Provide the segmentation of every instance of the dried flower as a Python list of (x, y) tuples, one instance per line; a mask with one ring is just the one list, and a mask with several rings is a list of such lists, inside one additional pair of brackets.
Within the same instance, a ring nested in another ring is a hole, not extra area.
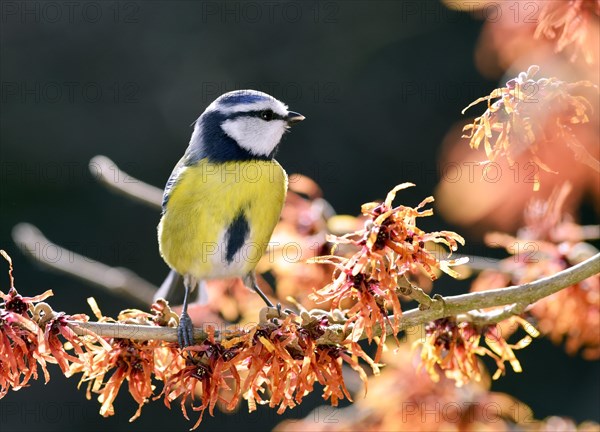
[(46, 365), (48, 360), (44, 353), (44, 336), (38, 324), (32, 320), (28, 312), (31, 305), (46, 298), (51, 295), (50, 290), (37, 297), (23, 297), (17, 293), (16, 289), (11, 288), (8, 294), (0, 293), (0, 297), (4, 302), (0, 310), (0, 398), (4, 397), (10, 388), (17, 390), (27, 384), (31, 378), (38, 379), (38, 364), (42, 369), (46, 382), (50, 381)]
[[(496, 379), (505, 374), (506, 369), (504, 363), (508, 361), (516, 373), (522, 371), (519, 361), (516, 358), (513, 350), (523, 348), (531, 344), (531, 336), (526, 336), (515, 344), (508, 344), (498, 327), (491, 325), (479, 327), (469, 322), (457, 322), (456, 318), (448, 317), (434, 321), (425, 327), (426, 337), (415, 342), (415, 347), (421, 347), (421, 367), (427, 371), (434, 382), (438, 382), (440, 378), (439, 371), (443, 372), (447, 378), (454, 380), (459, 387), (472, 380), (480, 381), (482, 376), (477, 357), (488, 355), (495, 360), (498, 368), (492, 379)], [(537, 331), (525, 321), (519, 319), (518, 323), (533, 337), (538, 335)], [(482, 346), (481, 341), (482, 336), (489, 348)]]
[(573, 51), (569, 60), (574, 61), (580, 56), (584, 57), (585, 63), (592, 64), (597, 63), (598, 35), (598, 19), (600, 15), (600, 0), (570, 0), (568, 1), (546, 1), (543, 5), (534, 37), (537, 39), (541, 37), (556, 41), (555, 52), (559, 53), (569, 47)]
[[(65, 375), (69, 376), (73, 365), (82, 365), (83, 358), (98, 346), (105, 349), (109, 346), (100, 338), (90, 331), (86, 337), (78, 337), (69, 326), (69, 320), (87, 321), (87, 316), (83, 315), (68, 316), (63, 313), (56, 313), (43, 301), (52, 295), (51, 290), (34, 297), (22, 297), (14, 287), (12, 261), (4, 251), (0, 251), (1, 255), (9, 262), (9, 278), (11, 287), (8, 294), (0, 293), (3, 302), (0, 307), (0, 399), (6, 394), (9, 388), (16, 390), (26, 385), (31, 378), (38, 379), (38, 364), (41, 368), (46, 382), (50, 379), (47, 363), (57, 363)], [(73, 350), (74, 355), (67, 352)]]
[[(87, 382), (86, 398), (91, 399), (91, 393), (99, 393), (98, 400), (101, 404), (100, 414), (105, 417), (114, 415), (114, 408), (113, 403), (123, 383), (127, 380), (129, 392), (138, 404), (138, 409), (130, 421), (134, 420), (140, 416), (143, 405), (148, 402), (153, 394), (154, 388), (152, 377), (156, 374), (158, 378), (164, 378), (167, 367), (173, 367), (177, 364), (179, 357), (179, 350), (175, 344), (167, 344), (161, 341), (140, 341), (122, 338), (107, 338), (106, 342), (90, 347), (87, 352), (79, 356), (83, 361), (79, 363), (72, 363), (70, 367), (70, 374), (82, 373), (80, 384)], [(118, 321), (102, 316), (101, 312), (93, 299), (87, 299), (100, 322), (125, 322), (152, 325), (164, 322), (165, 311), (161, 304), (153, 307), (155, 315), (137, 310), (127, 310), (120, 313)], [(156, 364), (156, 357), (160, 357), (160, 363)]]
[[(85, 337), (78, 337), (69, 326), (69, 321), (74, 321), (87, 322), (89, 318), (82, 314), (71, 316), (61, 313), (56, 313), (52, 312), (48, 305), (42, 304), (42, 308), (36, 307), (36, 313), (41, 309), (46, 309), (46, 316), (42, 317), (40, 324), (44, 329), (44, 339), (45, 353), (49, 354), (53, 360), (52, 362), (56, 362), (66, 376), (71, 376), (70, 366), (74, 363), (81, 363), (86, 351), (94, 350), (98, 344), (105, 349), (110, 348), (103, 339), (91, 332)], [(67, 352), (67, 347), (73, 350), (76, 356), (72, 355)]]
[[(217, 342), (214, 335), (215, 329), (210, 325), (207, 330), (208, 337), (202, 344), (189, 347), (184, 350), (185, 356), (185, 364), (166, 379), (163, 391), (165, 405), (169, 407), (172, 401), (179, 398), (182, 411), (186, 419), (189, 419), (185, 405), (188, 399), (194, 400), (197, 394), (201, 397), (202, 403), (198, 406), (192, 406), (192, 411), (200, 411), (200, 416), (192, 429), (197, 428), (201, 422), (206, 408), (212, 416), (215, 405), (220, 401), (224, 402), (226, 409), (232, 410), (238, 403), (240, 391), (240, 377), (236, 368), (237, 359), (240, 349), (239, 345), (235, 344), (227, 348), (222, 344)], [(222, 390), (233, 390), (233, 396), (227, 401), (221, 396)], [(228, 380), (233, 380), (233, 388), (229, 385)]]
[[(483, 141), (488, 162), (492, 162), (501, 157), (505, 157), (511, 166), (520, 153), (527, 152), (530, 160), (546, 172), (555, 172), (538, 158), (537, 151), (539, 146), (560, 145), (566, 144), (573, 152), (577, 160), (600, 172), (600, 164), (575, 137), (571, 126), (588, 122), (592, 108), (588, 100), (582, 96), (572, 94), (574, 90), (581, 87), (597, 87), (587, 80), (574, 83), (567, 83), (554, 78), (543, 78), (536, 81), (532, 79), (540, 68), (534, 65), (517, 77), (507, 82), (505, 87), (495, 89), (487, 96), (478, 99), (465, 108), (462, 112), (483, 101), (487, 101), (489, 107), (482, 116), (475, 118), (474, 123), (464, 126), (463, 131), (471, 131), (463, 138), (469, 138), (471, 147), (477, 149)], [(534, 189), (539, 189), (539, 174), (535, 172)], [(492, 103), (492, 99), (499, 99)]]
[[(398, 279), (410, 274), (418, 274), (423, 270), (434, 281), (437, 277), (433, 270), (440, 270), (454, 277), (459, 276), (450, 266), (463, 264), (466, 260), (439, 259), (435, 254), (426, 248), (428, 242), (445, 245), (450, 249), (450, 254), (457, 249), (459, 243), (464, 245), (464, 239), (456, 233), (445, 231), (427, 233), (416, 226), (417, 218), (433, 215), (432, 209), (422, 210), (424, 206), (432, 202), (434, 197), (425, 198), (416, 208), (402, 206), (392, 207), (392, 203), (398, 191), (415, 185), (408, 183), (402, 183), (389, 192), (384, 203), (367, 203), (362, 206), (362, 213), (366, 217), (365, 228), (340, 237), (330, 236), (329, 240), (335, 244), (351, 244), (359, 250), (351, 257), (329, 256), (315, 258), (311, 262), (331, 264), (337, 268), (333, 282), (315, 292), (312, 297), (319, 302), (330, 302), (331, 308), (339, 308), (343, 301), (350, 300), (354, 303), (347, 312), (348, 319), (345, 327), (354, 326), (349, 340), (357, 341), (365, 332), (370, 341), (374, 336), (374, 324), (384, 328), (386, 323), (392, 326), (394, 333), (398, 332), (398, 319), (388, 319), (388, 308), (392, 310), (394, 317), (399, 318), (402, 312), (399, 297)], [(379, 360), (386, 337), (384, 332), (380, 338), (378, 351), (375, 357), (375, 362)]]
[[(569, 267), (580, 259), (578, 255), (598, 252), (590, 245), (584, 242), (584, 230), (573, 222), (569, 216), (564, 214), (562, 209), (570, 190), (570, 185), (566, 184), (560, 189), (555, 190), (547, 201), (532, 200), (524, 212), (527, 225), (518, 231), (516, 236), (500, 233), (491, 233), (486, 236), (486, 242), (492, 247), (503, 247), (513, 256), (504, 260), (500, 264), (501, 272), (489, 270), (481, 274), (473, 283), (472, 290), (479, 291), (530, 282), (555, 274)], [(566, 351), (572, 355), (581, 350), (584, 357), (588, 359), (600, 359), (600, 333), (597, 329), (600, 324), (600, 278), (594, 276), (566, 288), (533, 304), (527, 311), (538, 320), (538, 329), (556, 343), (561, 343), (564, 339)]]
[(316, 381), (324, 386), (323, 397), (331, 400), (332, 405), (336, 406), (339, 400), (350, 396), (345, 386), (340, 367), (344, 361), (357, 372), (362, 380), (366, 382), (366, 375), (358, 363), (358, 356), (366, 361), (372, 368), (375, 374), (379, 372), (378, 367), (362, 350), (358, 344), (350, 342), (345, 345), (317, 345), (317, 341), (325, 334), (326, 318), (306, 321), (302, 326), (292, 315), (277, 325), (270, 323), (260, 325), (250, 332), (253, 342), (245, 351), (243, 365), (247, 369), (243, 386), (244, 396), (248, 401), (250, 411), (254, 410), (257, 404), (267, 403), (260, 395), (265, 391), (270, 394), (269, 407), (279, 406), (278, 414), (301, 403), (305, 395), (311, 392)]
[(419, 360), (405, 343), (395, 352), (388, 351), (384, 355), (386, 366), (380, 376), (369, 379), (369, 398), (361, 398), (347, 408), (337, 409), (320, 407), (301, 420), (288, 420), (279, 424), (274, 430), (281, 432), (304, 431), (322, 432), (367, 430), (372, 431), (444, 431), (453, 430), (468, 431), (473, 430), (504, 431), (516, 424), (520, 426), (532, 419), (531, 410), (524, 404), (503, 393), (494, 393), (489, 391), (489, 380), (485, 375), (481, 382), (470, 382), (458, 389), (454, 381), (441, 376), (439, 382), (433, 382), (424, 371), (418, 370), (416, 366)]

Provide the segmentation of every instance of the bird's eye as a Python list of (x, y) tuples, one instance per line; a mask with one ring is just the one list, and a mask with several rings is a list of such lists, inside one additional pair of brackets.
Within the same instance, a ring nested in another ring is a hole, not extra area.
[(261, 112), (260, 115), (261, 118), (266, 121), (270, 121), (274, 118), (274, 114), (272, 110), (268, 109)]

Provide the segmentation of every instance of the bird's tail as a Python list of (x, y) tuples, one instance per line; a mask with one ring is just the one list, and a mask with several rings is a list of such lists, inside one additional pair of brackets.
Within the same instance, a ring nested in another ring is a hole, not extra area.
[(183, 282), (183, 277), (178, 273), (173, 270), (171, 270), (159, 288), (154, 295), (154, 301), (160, 298), (162, 298), (168, 301), (172, 304), (181, 304), (183, 300), (184, 287)]
[[(184, 280), (183, 276), (172, 269), (154, 295), (154, 301), (160, 298), (167, 300), (172, 305), (182, 305), (185, 291)], [(197, 303), (206, 303), (207, 299), (206, 287), (204, 281), (200, 281), (197, 289), (190, 290), (188, 300), (188, 304)]]

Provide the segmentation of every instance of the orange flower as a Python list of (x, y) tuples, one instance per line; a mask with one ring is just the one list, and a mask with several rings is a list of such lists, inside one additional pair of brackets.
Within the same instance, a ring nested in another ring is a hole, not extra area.
[[(463, 131), (471, 131), (463, 138), (469, 138), (471, 147), (477, 149), (483, 141), (488, 163), (504, 156), (512, 167), (517, 155), (523, 152), (527, 152), (531, 161), (547, 172), (555, 172), (537, 157), (537, 150), (540, 145), (548, 146), (554, 143), (565, 144), (571, 149), (577, 160), (600, 172), (600, 164), (575, 137), (572, 126), (590, 121), (588, 115), (592, 110), (591, 105), (585, 97), (573, 94), (574, 90), (581, 87), (597, 87), (587, 80), (574, 83), (567, 83), (554, 78), (542, 78), (534, 82), (533, 78), (540, 68), (534, 65), (529, 67), (528, 72), (521, 72), (519, 76), (507, 82), (505, 87), (495, 89), (487, 96), (478, 99), (465, 108), (462, 112), (483, 101), (487, 101), (489, 107), (482, 116), (476, 118), (472, 124), (464, 126)], [(539, 176), (536, 171), (534, 189), (539, 189)], [(492, 104), (492, 99), (499, 99)]]
[[(330, 241), (336, 244), (351, 244), (359, 249), (352, 257), (327, 256), (315, 258), (311, 262), (331, 264), (337, 268), (333, 282), (312, 294), (312, 298), (320, 302), (331, 302), (331, 308), (339, 308), (344, 300), (351, 300), (355, 303), (347, 312), (346, 329), (352, 324), (353, 330), (349, 340), (357, 341), (365, 331), (370, 341), (374, 335), (373, 330), (375, 323), (384, 329), (387, 322), (398, 333), (398, 319), (389, 320), (387, 309), (391, 308), (394, 316), (399, 318), (402, 312), (399, 298), (398, 279), (407, 275), (420, 273), (422, 268), (433, 281), (437, 278), (434, 269), (442, 271), (454, 277), (459, 276), (451, 267), (465, 262), (465, 260), (440, 259), (425, 247), (428, 242), (445, 245), (450, 249), (450, 254), (457, 249), (459, 243), (464, 245), (464, 239), (456, 233), (445, 231), (426, 233), (416, 226), (416, 218), (430, 216), (434, 213), (431, 209), (422, 210), (424, 206), (432, 202), (434, 197), (428, 197), (414, 208), (404, 206), (392, 207), (396, 192), (415, 185), (409, 183), (404, 183), (391, 190), (383, 203), (367, 203), (362, 206), (362, 212), (366, 219), (365, 228), (341, 237), (330, 236)], [(378, 351), (375, 357), (375, 362), (379, 360), (386, 337), (383, 333), (380, 338)]]
[[(50, 378), (46, 363), (57, 363), (65, 375), (69, 376), (72, 364), (82, 364), (82, 358), (95, 348), (96, 342), (106, 348), (106, 344), (95, 333), (89, 332), (86, 338), (80, 338), (69, 327), (68, 320), (88, 321), (86, 315), (69, 316), (62, 313), (57, 314), (43, 301), (52, 295), (52, 290), (33, 297), (22, 297), (14, 287), (12, 261), (4, 251), (0, 249), (0, 254), (9, 262), (9, 278), (11, 287), (7, 295), (0, 291), (0, 347), (0, 399), (6, 394), (9, 388), (17, 390), (26, 385), (31, 378), (38, 379), (38, 364), (41, 368), (47, 383)], [(77, 357), (67, 353), (68, 348), (73, 350)]]
[(380, 376), (369, 379), (369, 398), (361, 398), (346, 408), (334, 409), (321, 406), (301, 420), (295, 419), (282, 422), (274, 429), (281, 432), (304, 431), (320, 432), (349, 431), (455, 431), (509, 431), (513, 425), (518, 424), (514, 429), (520, 429), (533, 419), (530, 408), (504, 393), (494, 393), (489, 391), (489, 379), (484, 375), (481, 382), (471, 381), (461, 388), (457, 388), (453, 380), (441, 376), (439, 382), (433, 382), (424, 371), (417, 370), (418, 356), (408, 348), (405, 343), (395, 352), (389, 351), (384, 354), (386, 366)]
[[(502, 272), (489, 270), (480, 274), (473, 283), (472, 290), (479, 291), (530, 282), (555, 274), (578, 262), (581, 254), (585, 255), (596, 251), (583, 241), (586, 235), (584, 229), (573, 222), (562, 210), (571, 187), (567, 184), (560, 189), (555, 190), (547, 201), (532, 200), (524, 212), (527, 225), (520, 229), (515, 236), (499, 233), (491, 233), (486, 236), (486, 242), (492, 247), (504, 247), (513, 256), (502, 261), (499, 266)], [(560, 343), (564, 340), (566, 351), (572, 355), (581, 350), (584, 357), (588, 359), (600, 359), (600, 333), (597, 329), (600, 324), (600, 278), (593, 276), (534, 303), (527, 311), (538, 320), (538, 326), (541, 332), (548, 335), (553, 342)]]
[(11, 288), (8, 294), (0, 293), (0, 297), (3, 301), (0, 307), (0, 398), (4, 397), (10, 388), (17, 390), (27, 384), (31, 378), (38, 379), (38, 364), (42, 369), (46, 382), (50, 381), (46, 365), (47, 358), (44, 354), (43, 335), (37, 323), (30, 318), (29, 310), (33, 303), (40, 301), (51, 295), (50, 290), (37, 297), (23, 297), (17, 293), (16, 289)]
[[(68, 324), (68, 320), (74, 320), (82, 322), (88, 321), (88, 317), (83, 314), (72, 316), (62, 313), (54, 314), (53, 312), (51, 317), (42, 318), (44, 330), (44, 340), (45, 352), (49, 351), (51, 357), (59, 366), (64, 374), (70, 376), (70, 363), (82, 363), (81, 358), (85, 356), (86, 351), (95, 349), (95, 343), (100, 343), (105, 349), (109, 346), (102, 339), (90, 331), (86, 338), (81, 338), (75, 334)], [(64, 340), (69, 342), (71, 348), (78, 357), (74, 356), (67, 353)]]
[[(11, 388), (18, 389), (37, 376), (37, 365), (41, 366), (48, 381), (47, 363), (58, 363), (67, 376), (82, 372), (81, 383), (87, 382), (86, 398), (97, 392), (101, 416), (114, 415), (114, 401), (126, 380), (129, 392), (139, 405), (130, 422), (140, 416), (142, 407), (152, 399), (163, 398), (166, 407), (179, 398), (183, 414), (187, 418), (186, 403), (200, 396), (202, 403), (191, 408), (201, 413), (193, 428), (198, 427), (206, 409), (212, 415), (217, 402), (227, 410), (234, 410), (242, 396), (248, 400), (250, 410), (255, 409), (257, 403), (267, 403), (280, 413), (301, 403), (317, 382), (323, 386), (323, 397), (335, 405), (342, 399), (351, 397), (345, 384), (342, 369), (344, 362), (356, 371), (366, 384), (367, 377), (358, 359), (363, 359), (378, 374), (378, 367), (356, 342), (348, 341), (340, 343), (344, 338), (339, 325), (330, 323), (328, 314), (313, 316), (304, 311), (302, 316), (290, 315), (283, 319), (275, 318), (249, 328), (232, 330), (217, 336), (213, 326), (208, 327), (206, 339), (202, 343), (186, 348), (182, 353), (177, 344), (156, 340), (141, 341), (122, 338), (102, 338), (88, 331), (85, 336), (78, 336), (71, 328), (73, 321), (87, 321), (87, 316), (56, 314), (45, 303), (33, 304), (49, 296), (51, 292), (32, 298), (22, 297), (13, 288), (7, 295), (0, 293), (3, 302), (0, 306), (0, 367), (0, 398)], [(99, 322), (164, 326), (176, 326), (177, 317), (163, 300), (153, 304), (151, 313), (130, 309), (121, 312), (117, 320), (103, 316), (93, 299), (88, 299)], [(164, 382), (163, 390), (155, 396), (154, 378)]]
[(328, 319), (324, 317), (304, 319), (291, 315), (283, 319), (274, 319), (248, 329), (239, 329), (220, 336), (221, 340), (216, 339), (214, 327), (207, 328), (208, 337), (202, 344), (186, 348), (185, 363), (170, 368), (171, 372), (164, 377), (165, 386), (159, 397), (164, 396), (164, 402), (168, 407), (179, 397), (183, 415), (188, 418), (186, 404), (188, 400), (194, 401), (197, 395), (203, 400), (200, 405), (192, 406), (192, 410), (200, 412), (200, 416), (192, 428), (198, 427), (206, 410), (212, 415), (215, 406), (219, 403), (227, 410), (234, 409), (242, 396), (247, 400), (250, 411), (254, 411), (257, 404), (268, 404), (280, 413), (301, 403), (304, 397), (314, 390), (314, 384), (318, 381), (323, 387), (323, 399), (329, 399), (334, 406), (342, 399), (351, 397), (345, 385), (341, 367), (344, 362), (359, 373), (360, 378), (366, 382), (366, 374), (358, 362), (358, 358), (362, 358), (378, 373), (378, 367), (355, 342), (341, 345), (324, 340)]
[(302, 325), (290, 316), (278, 324), (269, 323), (258, 326), (250, 332), (253, 343), (245, 349), (242, 365), (247, 370), (243, 386), (244, 396), (248, 401), (250, 411), (256, 410), (256, 404), (268, 403), (261, 396), (265, 390), (270, 394), (269, 407), (279, 406), (278, 414), (301, 403), (305, 395), (313, 391), (314, 383), (318, 382), (324, 386), (323, 398), (331, 400), (332, 405), (336, 406), (339, 400), (350, 397), (341, 370), (342, 363), (346, 362), (351, 368), (358, 372), (362, 380), (366, 382), (366, 375), (358, 362), (357, 357), (363, 358), (377, 374), (378, 367), (362, 350), (357, 344), (351, 342), (346, 345), (317, 345), (317, 341), (325, 334), (324, 326), (328, 323), (326, 318), (310, 320)]
[[(440, 378), (438, 371), (443, 371), (446, 377), (455, 381), (459, 387), (472, 380), (480, 381), (482, 376), (479, 366), (477, 356), (490, 356), (496, 361), (498, 369), (494, 375), (493, 380), (504, 374), (506, 369), (504, 363), (508, 361), (516, 373), (522, 371), (519, 361), (515, 357), (513, 350), (523, 348), (531, 344), (531, 337), (527, 336), (522, 339), (516, 344), (508, 344), (498, 326), (486, 325), (480, 328), (468, 322), (457, 322), (455, 318), (449, 317), (434, 321), (425, 327), (426, 337), (415, 342), (415, 347), (421, 346), (421, 367), (427, 371), (434, 382), (438, 382)], [(518, 319), (516, 320), (533, 338), (538, 335), (537, 331), (524, 320)], [(480, 345), (482, 336), (489, 348)]]
[[(142, 341), (119, 338), (101, 338), (89, 332), (79, 337), (71, 327), (74, 321), (88, 321), (85, 315), (68, 316), (62, 313), (54, 313), (43, 301), (51, 292), (32, 298), (22, 297), (12, 288), (8, 295), (0, 293), (3, 301), (0, 305), (1, 344), (0, 396), (4, 395), (8, 388), (18, 388), (37, 375), (37, 365), (41, 364), (47, 379), (46, 362), (57, 362), (67, 375), (82, 373), (81, 383), (88, 382), (86, 396), (96, 393), (101, 404), (100, 414), (107, 417), (114, 414), (114, 402), (119, 391), (127, 380), (129, 392), (139, 405), (131, 421), (140, 416), (142, 407), (152, 399), (162, 398), (168, 407), (179, 397), (183, 413), (187, 419), (186, 402), (199, 396), (203, 402), (191, 408), (201, 413), (193, 428), (199, 425), (206, 410), (212, 415), (216, 403), (222, 403), (225, 409), (233, 410), (242, 396), (247, 400), (251, 411), (259, 404), (267, 403), (280, 413), (301, 403), (306, 395), (313, 391), (316, 382), (321, 385), (323, 398), (335, 406), (344, 398), (352, 399), (342, 372), (344, 363), (356, 371), (366, 387), (367, 375), (360, 363), (360, 358), (371, 367), (375, 375), (379, 374), (379, 367), (352, 338), (347, 339), (338, 314), (321, 311), (302, 312), (300, 316), (294, 314), (268, 319), (268, 313), (257, 326), (217, 334), (213, 327), (208, 327), (208, 335), (202, 343), (185, 349), (183, 357), (176, 344), (162, 341)], [(178, 324), (177, 317), (163, 300), (152, 305), (150, 313), (132, 309), (122, 311), (116, 320), (103, 316), (93, 299), (88, 299), (98, 322), (174, 327)], [(153, 379), (164, 381), (163, 390), (155, 396)]]
[[(120, 338), (107, 338), (105, 342), (90, 347), (86, 353), (80, 355), (81, 363), (72, 363), (70, 367), (70, 374), (82, 373), (81, 383), (88, 382), (86, 397), (91, 400), (91, 393), (99, 393), (98, 400), (101, 404), (100, 414), (105, 417), (114, 415), (115, 410), (113, 404), (123, 383), (127, 380), (129, 392), (138, 404), (138, 409), (130, 421), (134, 420), (140, 416), (143, 405), (148, 402), (153, 394), (154, 388), (151, 377), (164, 378), (167, 368), (175, 368), (179, 361), (180, 351), (175, 344), (170, 344), (160, 341), (142, 341)], [(175, 323), (168, 319), (165, 320), (164, 308), (160, 305), (153, 306), (154, 315), (138, 310), (127, 310), (120, 313), (118, 321), (103, 316), (93, 300), (89, 299), (90, 304), (100, 322), (125, 322), (152, 325), (159, 323)]]
[(481, 373), (476, 355), (480, 352), (479, 344), (480, 334), (466, 323), (458, 323), (452, 318), (443, 318), (430, 323), (425, 327), (426, 337), (416, 342), (416, 346), (421, 346), (421, 366), (427, 371), (434, 382), (438, 382), (440, 378), (438, 372), (439, 368), (445, 373), (446, 377), (455, 380), (459, 387), (472, 380), (481, 381)]
[(569, 46), (572, 50), (570, 61), (574, 61), (581, 55), (589, 65), (597, 63), (598, 35), (598, 18), (600, 14), (600, 0), (573, 0), (563, 1), (546, 1), (543, 5), (534, 37), (538, 39), (542, 36), (550, 40), (556, 40), (555, 52), (561, 52)]
[[(165, 386), (163, 390), (165, 405), (170, 408), (171, 401), (181, 397), (180, 405), (185, 418), (189, 419), (185, 405), (188, 399), (194, 400), (197, 394), (201, 397), (202, 403), (198, 406), (192, 406), (192, 411), (200, 411), (200, 416), (192, 429), (197, 428), (202, 420), (204, 412), (207, 408), (212, 417), (215, 405), (220, 401), (225, 404), (226, 409), (232, 410), (237, 405), (240, 395), (240, 377), (236, 368), (237, 359), (240, 349), (240, 344), (235, 344), (227, 348), (222, 344), (215, 341), (215, 327), (209, 326), (207, 330), (208, 337), (202, 344), (189, 347), (184, 350), (185, 356), (185, 365), (173, 373), (165, 380)], [(231, 400), (224, 400), (222, 396), (222, 390), (233, 390)], [(233, 389), (229, 384), (233, 380)]]

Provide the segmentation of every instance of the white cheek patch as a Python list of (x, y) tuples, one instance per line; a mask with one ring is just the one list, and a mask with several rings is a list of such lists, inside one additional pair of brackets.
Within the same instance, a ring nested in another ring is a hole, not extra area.
[(251, 117), (239, 117), (232, 120), (226, 120), (221, 126), (225, 133), (236, 141), (238, 145), (256, 156), (267, 156), (271, 154), (280, 141), (286, 129), (286, 122), (282, 120), (274, 120), (267, 122), (259, 118)]

